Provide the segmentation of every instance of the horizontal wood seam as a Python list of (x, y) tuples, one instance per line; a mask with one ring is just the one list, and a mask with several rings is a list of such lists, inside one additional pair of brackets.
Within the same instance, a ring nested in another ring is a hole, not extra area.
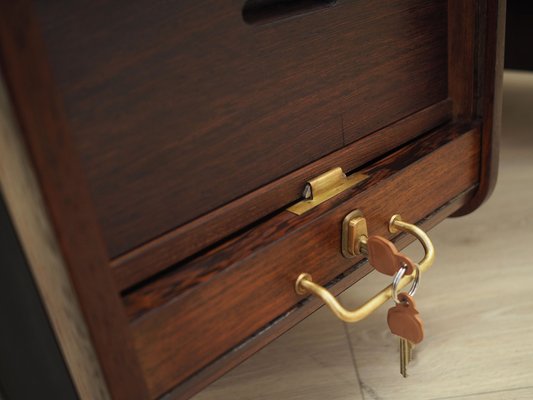
[[(346, 171), (350, 171), (399, 146), (450, 120), (452, 104), (450, 98), (415, 113), (351, 144), (307, 166), (300, 169), (192, 222), (162, 236), (111, 261), (113, 275), (118, 287), (123, 290), (174, 264), (204, 248), (214, 244), (225, 236), (244, 228), (250, 224), (298, 199), (297, 190), (291, 189), (294, 194), (287, 196), (287, 187), (296, 187), (302, 189), (305, 181), (336, 166), (342, 166)], [(261, 210), (262, 214), (258, 214), (257, 204), (261, 203), (264, 196), (275, 197), (285, 199), (269, 209)], [(228, 224), (226, 220), (233, 216), (232, 224)], [(202, 233), (212, 237), (206, 240)]]

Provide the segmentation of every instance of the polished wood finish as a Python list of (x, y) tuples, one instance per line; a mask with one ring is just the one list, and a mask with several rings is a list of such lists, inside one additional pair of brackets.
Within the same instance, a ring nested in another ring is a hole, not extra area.
[(112, 261), (112, 266), (117, 287), (125, 289), (197, 252), (239, 230), (285, 207), (301, 198), (305, 182), (332, 168), (341, 166), (346, 173), (352, 171), (385, 153), (444, 123), (452, 118), (452, 102), (448, 99), (424, 109), (355, 142), (309, 165), (283, 177), (229, 204), (151, 242)]
[(478, 41), (476, 29), (478, 16), (477, 9), (478, 5), (476, 1), (453, 0), (448, 0), (448, 74), (449, 95), (453, 100), (453, 109), (454, 117), (458, 119), (467, 120), (471, 119), (474, 115), (475, 103), (475, 67), (477, 52)]
[(117, 2), (71, 1), (64, 3), (35, 0), (53, 75), (59, 88), (73, 139), (87, 179), (104, 240), (111, 258), (120, 255), (326, 155), (359, 138), (447, 97), (447, 2), (443, 0), (389, 0), (337, 1), (335, 5), (301, 16), (258, 26), (242, 21), (242, 1), (190, 0), (176, 2), (139, 0), (130, 8)]
[[(44, 49), (40, 40), (38, 27), (25, 2), (0, 1), (0, 59), (10, 98), (21, 132), (6, 131), (9, 146), (0, 148), (2, 163), (14, 161), (5, 167), (7, 176), (2, 176), (2, 188), (11, 213), (17, 212), (21, 220), (15, 218), (15, 224), (27, 252), (31, 266), (42, 274), (39, 284), (52, 298), (44, 298), (52, 307), (54, 326), (63, 347), (70, 347), (68, 360), (71, 373), (80, 373), (82, 383), (75, 379), (82, 394), (89, 398), (104, 398), (107, 390), (116, 399), (146, 399), (144, 381), (132, 344), (124, 312), (107, 264), (108, 259), (80, 164), (73, 147), (67, 125), (46, 60)], [(99, 378), (99, 367), (104, 372), (107, 389)], [(91, 363), (93, 345), (99, 366)], [(77, 313), (76, 296), (82, 315)], [(90, 340), (84, 330), (85, 323)]]
[(158, 396), (219, 356), (227, 349), (236, 345), (297, 304), (300, 298), (293, 290), (294, 281), (304, 265), (316, 282), (327, 283), (361, 259), (344, 259), (340, 252), (340, 224), (346, 214), (356, 208), (363, 210), (372, 233), (387, 236), (387, 224), (391, 214), (400, 213), (407, 220), (418, 221), (474, 184), (479, 172), (478, 129), (472, 130), (467, 126), (446, 126), (403, 148), (381, 161), (361, 170), (371, 177), (361, 185), (319, 206), (301, 217), (285, 212), (215, 250), (193, 261), (189, 267), (182, 267), (174, 273), (140, 289), (125, 298), (128, 314), (133, 318), (132, 327), (138, 352), (151, 395)]
[(506, 0), (489, 0), (478, 2), (478, 28), (476, 39), (478, 44), (476, 69), (476, 117), (483, 120), (483, 133), (481, 137), (481, 159), (480, 184), (477, 192), (470, 203), (456, 213), (455, 216), (465, 215), (475, 210), (488, 198), (494, 189), (497, 177), (499, 157), (499, 138), (501, 127), (503, 67), (504, 57), (505, 33), (505, 20)]

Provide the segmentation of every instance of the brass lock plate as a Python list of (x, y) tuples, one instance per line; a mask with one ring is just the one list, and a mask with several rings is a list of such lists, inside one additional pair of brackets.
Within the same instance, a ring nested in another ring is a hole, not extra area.
[(368, 233), (366, 220), (360, 210), (355, 210), (347, 214), (342, 223), (341, 251), (344, 257), (349, 258), (353, 258), (362, 254), (362, 248), (368, 237)]

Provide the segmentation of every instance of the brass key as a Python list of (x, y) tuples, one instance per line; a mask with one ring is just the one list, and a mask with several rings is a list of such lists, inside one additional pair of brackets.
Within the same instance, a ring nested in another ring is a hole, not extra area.
[(414, 299), (407, 293), (403, 292), (398, 294), (398, 303), (388, 311), (387, 320), (390, 329), (392, 333), (400, 338), (400, 371), (403, 377), (407, 377), (407, 366), (412, 359), (412, 353), (414, 345), (419, 343), (423, 340), (424, 334), (422, 321), (419, 316)]
[(406, 338), (399, 337), (400, 359), (400, 371), (401, 375), (405, 378), (407, 377), (407, 366), (412, 358), (412, 343), (405, 339)]

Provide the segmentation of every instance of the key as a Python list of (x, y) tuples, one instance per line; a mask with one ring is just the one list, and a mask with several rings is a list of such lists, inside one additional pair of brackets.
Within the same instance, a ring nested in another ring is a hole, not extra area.
[(400, 357), (400, 371), (401, 375), (405, 378), (407, 377), (407, 366), (411, 360), (411, 355), (412, 347), (409, 341), (401, 337), (399, 337)]
[(398, 294), (398, 300), (401, 301), (388, 311), (387, 320), (390, 329), (392, 333), (400, 338), (400, 372), (403, 377), (407, 377), (407, 367), (412, 358), (412, 354), (414, 346), (422, 341), (424, 336), (423, 325), (422, 321), (419, 316), (414, 299), (408, 294), (404, 292)]
[(397, 250), (396, 246), (388, 240), (380, 236), (374, 235), (367, 238), (367, 247), (368, 259), (371, 265), (378, 271), (384, 274), (391, 276), (395, 275), (402, 266), (406, 266), (407, 268), (405, 274), (409, 275), (413, 273), (415, 267), (413, 261), (409, 259), (406, 255)]

